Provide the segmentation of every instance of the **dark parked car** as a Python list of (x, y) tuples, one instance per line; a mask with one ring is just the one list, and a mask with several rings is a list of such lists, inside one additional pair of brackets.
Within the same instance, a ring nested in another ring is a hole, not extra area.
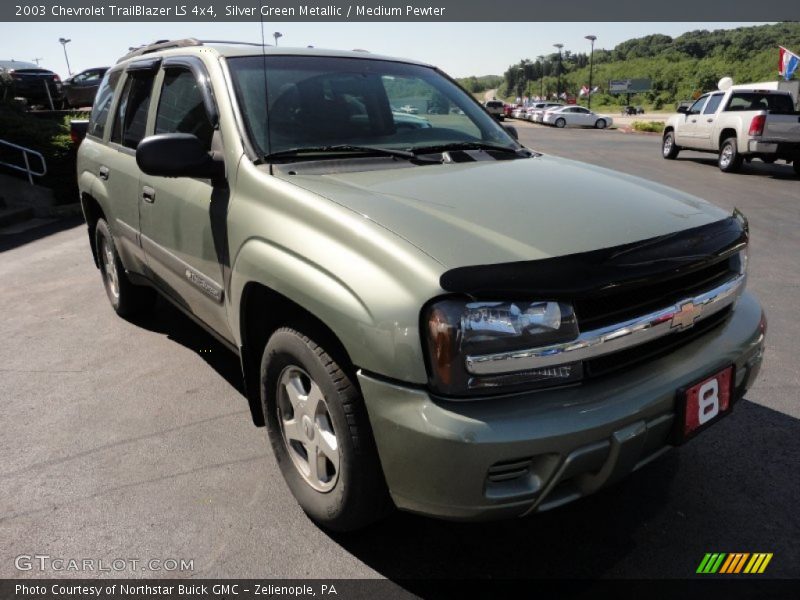
[(65, 99), (68, 106), (73, 108), (88, 107), (92, 105), (98, 88), (102, 79), (109, 67), (94, 68), (87, 69), (64, 80), (63, 84)]
[(626, 106), (621, 111), (622, 115), (638, 115), (646, 113), (642, 106)]
[(54, 72), (39, 67), (33, 63), (11, 60), (0, 60), (0, 72), (7, 74), (11, 77), (11, 96), (17, 98), (24, 98), (31, 105), (40, 105), (50, 107), (50, 98), (53, 103), (53, 108), (59, 108), (63, 102), (63, 91), (60, 77)]

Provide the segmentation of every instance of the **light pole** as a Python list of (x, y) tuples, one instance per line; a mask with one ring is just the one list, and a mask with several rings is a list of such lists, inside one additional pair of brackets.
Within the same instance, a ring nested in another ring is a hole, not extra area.
[(540, 100), (543, 101), (545, 100), (544, 95), (544, 56), (541, 55), (537, 57), (540, 63)]
[(517, 83), (517, 90), (518, 96), (522, 99), (525, 90), (526, 84), (525, 71), (524, 66), (518, 66), (517, 69), (520, 74), (520, 78)]
[(59, 40), (63, 47), (64, 53), (69, 75), (72, 75), (71, 67), (70, 66), (66, 49), (66, 44), (72, 41), (69, 39), (61, 37)]
[(562, 49), (564, 45), (560, 43), (553, 44), (553, 46), (557, 48), (559, 53), (559, 57), (557, 77), (557, 96), (559, 100), (561, 96), (561, 81), (562, 59)]
[(277, 32), (277, 31), (273, 33), (273, 36), (275, 41), (275, 45), (277, 48), (278, 44), (278, 39), (284, 36), (283, 35), (281, 32)]
[(593, 49), (597, 36), (593, 35), (586, 35), (585, 39), (589, 40), (591, 44), (590, 63), (589, 81), (588, 104), (588, 108), (591, 109), (591, 96), (593, 87), (592, 86), (593, 64)]
[(33, 58), (32, 61), (36, 63), (37, 67), (38, 67), (42, 58)]

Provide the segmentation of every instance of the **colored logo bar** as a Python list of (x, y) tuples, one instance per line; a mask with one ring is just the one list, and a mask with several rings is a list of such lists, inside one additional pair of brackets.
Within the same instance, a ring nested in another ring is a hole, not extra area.
[(773, 557), (773, 553), (706, 553), (695, 573), (702, 574), (760, 574), (765, 572), (767, 566)]

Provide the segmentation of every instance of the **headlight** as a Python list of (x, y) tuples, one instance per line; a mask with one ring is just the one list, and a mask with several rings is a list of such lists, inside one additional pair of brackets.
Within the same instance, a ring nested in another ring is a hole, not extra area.
[(578, 328), (572, 306), (554, 301), (494, 302), (471, 302), (463, 300), (447, 299), (429, 305), (423, 316), (423, 327), (427, 328), (426, 335), (431, 385), (438, 392), (446, 395), (461, 396), (485, 393), (489, 390), (506, 391), (549, 385), (561, 385), (579, 380), (583, 374), (580, 362), (556, 367), (503, 373), (489, 376), (477, 376), (469, 372), (465, 361), (466, 357), (542, 347), (573, 340), (578, 337)]

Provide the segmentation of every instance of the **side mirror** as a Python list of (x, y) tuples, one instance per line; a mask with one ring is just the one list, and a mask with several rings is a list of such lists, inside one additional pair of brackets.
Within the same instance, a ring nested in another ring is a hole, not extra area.
[(176, 133), (152, 135), (142, 140), (138, 145), (136, 151), (136, 162), (140, 169), (148, 175), (168, 177), (191, 177), (218, 180), (225, 176), (224, 161), (213, 153), (208, 152), (198, 138), (192, 134)]
[(514, 126), (510, 125), (505, 125), (503, 126), (507, 133), (508, 133), (516, 140), (520, 139), (519, 138), (518, 132), (517, 130)]
[(689, 112), (689, 107), (683, 106), (681, 106), (677, 108), (677, 112), (683, 114), (688, 114)]

